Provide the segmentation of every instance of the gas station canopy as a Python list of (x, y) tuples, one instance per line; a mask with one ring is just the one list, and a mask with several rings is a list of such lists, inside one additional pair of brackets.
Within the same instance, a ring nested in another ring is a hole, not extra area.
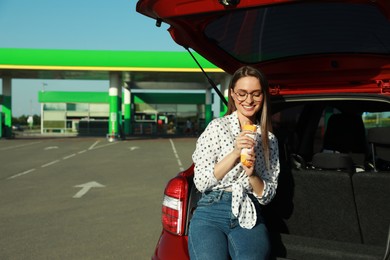
[[(188, 52), (136, 51), (79, 50), (30, 49), (0, 48), (0, 77), (20, 78), (29, 79), (77, 79), (100, 80), (109, 80), (109, 72), (122, 72), (124, 78), (129, 84), (132, 89), (204, 89), (208, 84), (206, 78), (200, 74), (201, 70)], [(212, 79), (218, 82), (222, 79), (223, 71), (196, 53), (193, 54), (199, 63)], [(184, 82), (188, 84), (181, 84)]]

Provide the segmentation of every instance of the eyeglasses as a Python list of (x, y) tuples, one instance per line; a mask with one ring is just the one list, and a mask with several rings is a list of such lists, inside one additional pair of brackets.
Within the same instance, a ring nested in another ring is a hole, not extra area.
[(248, 95), (250, 95), (254, 101), (261, 101), (263, 93), (260, 91), (255, 91), (251, 93), (249, 93), (245, 91), (237, 91), (239, 92), (234, 92), (236, 96), (238, 101), (245, 101), (247, 99)]

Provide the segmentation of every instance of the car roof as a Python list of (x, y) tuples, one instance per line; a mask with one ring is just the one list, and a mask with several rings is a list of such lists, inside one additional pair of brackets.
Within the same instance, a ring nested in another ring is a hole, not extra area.
[[(294, 91), (304, 93), (308, 90), (321, 93), (337, 89), (342, 92), (383, 93), (390, 92), (390, 0), (306, 1), (284, 0), (200, 0), (196, 1), (180, 0), (140, 0), (137, 4), (137, 11), (156, 20), (157, 24), (163, 22), (170, 24), (169, 32), (175, 41), (186, 48), (191, 48), (227, 72), (232, 73), (242, 65), (251, 65), (264, 71), (270, 83), (271, 90), (281, 94)], [(225, 5), (220, 2), (237, 4)]]

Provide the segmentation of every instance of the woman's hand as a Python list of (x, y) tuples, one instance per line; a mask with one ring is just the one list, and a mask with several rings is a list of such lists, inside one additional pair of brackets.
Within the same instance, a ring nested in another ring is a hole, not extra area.
[(254, 169), (255, 161), (255, 154), (254, 149), (253, 147), (249, 153), (248, 152), (247, 160), (253, 161), (252, 162), (252, 166), (250, 167), (248, 167), (242, 164), (243, 167), (247, 176), (248, 176), (250, 185), (252, 186), (253, 191), (256, 195), (260, 197), (263, 194), (264, 190), (264, 182), (261, 177), (257, 174), (256, 173)]
[(246, 175), (250, 177), (251, 176), (254, 174), (254, 168), (256, 156), (255, 154), (254, 147), (252, 147), (250, 151), (248, 153), (246, 157), (246, 160), (252, 163), (250, 167), (248, 167), (243, 164), (242, 165), (245, 171)]
[[(236, 164), (237, 160), (241, 159), (240, 158), (241, 150), (244, 148), (252, 148), (253, 152), (254, 153), (250, 156), (250, 160), (254, 160), (255, 158), (254, 148), (255, 142), (251, 137), (245, 135), (252, 132), (248, 131), (242, 131), (237, 137), (235, 141), (235, 147), (233, 151), (226, 156), (219, 162), (214, 166), (214, 175), (217, 180), (221, 180)], [(251, 168), (247, 168), (246, 171), (248, 175), (248, 176), (253, 174), (253, 165)]]
[(243, 131), (237, 136), (236, 141), (235, 150), (234, 150), (239, 156), (240, 154), (242, 149), (245, 148), (253, 148), (255, 144), (255, 140), (254, 140), (250, 137), (246, 135), (252, 132), (248, 131)]

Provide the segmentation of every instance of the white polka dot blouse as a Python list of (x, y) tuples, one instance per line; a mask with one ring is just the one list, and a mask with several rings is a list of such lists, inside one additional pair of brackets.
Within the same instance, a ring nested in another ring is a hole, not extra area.
[(269, 133), (270, 156), (270, 166), (267, 170), (264, 159), (261, 138), (261, 131), (259, 126), (257, 129), (255, 153), (256, 153), (255, 172), (259, 174), (265, 185), (263, 194), (255, 194), (252, 189), (249, 183), (249, 179), (244, 170), (239, 160), (233, 168), (226, 174), (222, 180), (217, 180), (214, 175), (214, 165), (222, 159), (234, 149), (235, 141), (241, 131), (239, 122), (237, 112), (233, 112), (232, 114), (212, 120), (208, 125), (197, 141), (196, 148), (193, 154), (192, 158), (195, 165), (194, 182), (196, 187), (200, 192), (230, 189), (232, 190), (232, 212), (237, 217), (241, 227), (250, 229), (256, 225), (257, 217), (255, 206), (247, 194), (253, 194), (258, 200), (260, 204), (265, 205), (269, 203), (275, 195), (277, 186), (277, 182), (280, 169), (278, 145), (276, 137), (271, 133)]

